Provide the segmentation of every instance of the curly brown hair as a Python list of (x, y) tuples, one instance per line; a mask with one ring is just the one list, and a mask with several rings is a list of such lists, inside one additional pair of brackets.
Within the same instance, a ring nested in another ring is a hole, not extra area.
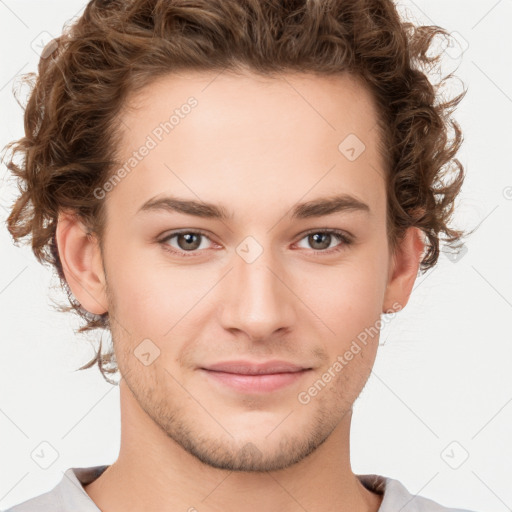
[[(105, 227), (104, 202), (92, 192), (110, 179), (117, 163), (115, 156), (120, 140), (119, 116), (129, 96), (158, 78), (179, 69), (231, 71), (246, 69), (268, 76), (295, 71), (330, 76), (347, 72), (362, 80), (374, 97), (378, 109), (381, 144), (385, 154), (388, 207), (388, 233), (392, 248), (409, 227), (416, 226), (425, 234), (426, 248), (420, 267), (422, 273), (437, 264), (441, 234), (452, 248), (460, 246), (464, 233), (448, 226), (464, 177), (464, 168), (455, 156), (462, 142), (461, 128), (450, 116), (466, 91), (450, 100), (441, 100), (438, 90), (451, 74), (434, 86), (427, 74), (439, 64), (442, 53), (427, 55), (436, 36), (450, 38), (449, 33), (437, 26), (417, 26), (401, 19), (392, 0), (298, 0), (286, 2), (267, 0), (91, 0), (82, 15), (46, 48), (39, 61), (38, 72), (22, 76), (32, 87), (24, 115), (25, 136), (4, 148), (12, 150), (7, 167), (16, 178), (20, 194), (14, 203), (6, 224), (16, 244), (20, 238), (31, 235), (32, 249), (38, 261), (54, 267), (71, 304), (60, 311), (75, 310), (86, 323), (76, 332), (80, 333), (99, 328), (109, 331), (108, 312), (95, 316), (85, 310), (73, 296), (64, 277), (55, 238), (58, 215), (63, 210), (74, 212), (101, 243)], [(101, 340), (95, 357), (81, 369), (97, 364), (104, 378), (117, 371), (114, 352), (101, 353)], [(19, 153), (22, 162), (14, 162)]]

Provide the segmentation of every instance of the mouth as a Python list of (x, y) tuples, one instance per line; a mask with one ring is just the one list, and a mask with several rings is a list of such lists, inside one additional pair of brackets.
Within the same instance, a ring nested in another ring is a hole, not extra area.
[(260, 364), (256, 364), (242, 361), (231, 361), (212, 365), (200, 369), (209, 379), (223, 386), (226, 386), (236, 391), (244, 393), (265, 393), (278, 390), (297, 382), (312, 371), (312, 368), (281, 361), (272, 361)]

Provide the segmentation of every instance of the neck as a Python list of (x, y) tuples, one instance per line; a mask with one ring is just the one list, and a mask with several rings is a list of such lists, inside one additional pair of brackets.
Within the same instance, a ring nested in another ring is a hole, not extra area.
[(229, 471), (212, 467), (200, 461), (172, 439), (142, 410), (125, 383), (121, 379), (121, 445), (118, 459), (96, 480), (84, 487), (87, 493), (100, 509), (112, 512), (128, 512), (142, 509), (150, 512), (164, 509), (209, 512), (228, 512), (235, 511), (254, 512), (264, 510), (269, 512), (314, 510), (320, 512), (377, 512), (383, 497), (367, 490), (353, 473), (350, 465), (349, 446), (351, 411), (347, 413), (324, 443), (308, 456), (290, 467), (278, 471), (255, 472)]

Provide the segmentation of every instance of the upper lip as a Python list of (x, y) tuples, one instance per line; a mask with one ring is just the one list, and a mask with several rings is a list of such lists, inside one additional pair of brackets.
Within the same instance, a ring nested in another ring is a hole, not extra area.
[(297, 372), (311, 368), (306, 367), (285, 361), (279, 360), (275, 360), (259, 363), (240, 360), (228, 361), (216, 363), (202, 368), (207, 370), (214, 371), (238, 374), (251, 375), (256, 375), (280, 373), (288, 373)]

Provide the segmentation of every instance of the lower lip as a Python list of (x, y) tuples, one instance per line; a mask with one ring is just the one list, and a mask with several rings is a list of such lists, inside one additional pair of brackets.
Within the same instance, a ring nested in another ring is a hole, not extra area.
[(234, 389), (241, 392), (258, 393), (269, 392), (274, 391), (289, 385), (297, 381), (311, 370), (304, 370), (296, 372), (280, 373), (260, 375), (247, 375), (222, 372), (207, 370), (202, 369), (209, 376), (217, 381), (229, 386)]

